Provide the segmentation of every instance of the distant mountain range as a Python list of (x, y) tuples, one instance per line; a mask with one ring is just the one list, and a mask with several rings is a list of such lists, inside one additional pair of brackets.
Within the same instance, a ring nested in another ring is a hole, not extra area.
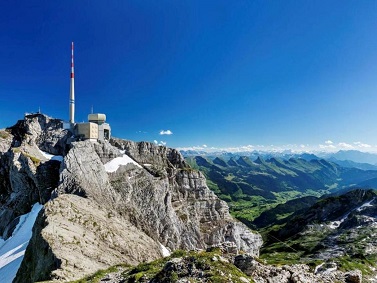
[[(225, 159), (228, 159), (232, 157), (248, 156), (249, 158), (254, 159), (261, 155), (264, 159), (268, 159), (273, 157), (284, 158), (282, 159), (296, 158), (300, 157), (301, 158), (310, 160), (319, 157), (313, 153), (297, 153), (289, 150), (281, 151), (256, 151), (258, 150), (250, 151), (235, 152), (223, 151), (210, 152), (203, 150), (180, 150), (180, 153), (185, 157), (199, 156), (210, 157), (214, 158), (215, 157), (221, 157)], [(323, 155), (326, 153), (322, 153)]]
[(221, 151), (215, 152), (211, 152), (191, 150), (180, 150), (181, 154), (185, 157), (201, 156), (211, 158), (219, 157), (227, 160), (231, 158), (238, 158), (242, 156), (246, 156), (253, 160), (259, 157), (259, 156), (265, 159), (276, 158), (280, 158), (286, 160), (293, 158), (300, 158), (309, 161), (315, 159), (325, 159), (339, 164), (344, 167), (352, 167), (367, 170), (373, 170), (377, 169), (377, 154), (373, 153), (363, 152), (355, 150), (342, 150), (332, 153), (327, 152), (299, 153), (288, 150), (282, 151), (256, 151), (234, 152)]
[[(377, 171), (372, 169), (377, 169), (377, 167), (369, 164), (361, 164), (350, 161), (338, 161), (332, 158), (333, 162), (318, 158), (309, 160), (301, 158), (295, 158), (285, 159), (273, 157), (269, 159), (265, 159), (259, 155), (254, 161), (249, 156), (231, 157), (227, 159), (220, 157), (210, 157), (196, 156), (194, 157), (187, 157), (186, 160), (192, 166), (201, 170), (207, 175), (209, 179), (216, 184), (221, 193), (228, 194), (233, 198), (242, 195), (258, 195), (267, 198), (276, 199), (274, 193), (292, 191), (304, 192), (307, 190), (336, 190), (352, 186), (356, 186), (360, 183), (377, 178)], [(368, 170), (360, 169), (359, 167), (365, 167), (370, 169)]]
[(324, 157), (329, 158), (334, 158), (338, 160), (343, 160), (341, 161), (347, 160), (359, 163), (366, 163), (370, 164), (375, 165), (377, 164), (377, 154), (365, 152), (361, 152), (356, 150), (342, 150), (335, 153), (329, 154), (328, 156), (324, 156)]
[(325, 159), (331, 162), (333, 162), (343, 167), (352, 168), (356, 168), (364, 170), (377, 170), (377, 165), (373, 165), (369, 163), (359, 163), (354, 161), (348, 160), (339, 160), (332, 156), (331, 158)]

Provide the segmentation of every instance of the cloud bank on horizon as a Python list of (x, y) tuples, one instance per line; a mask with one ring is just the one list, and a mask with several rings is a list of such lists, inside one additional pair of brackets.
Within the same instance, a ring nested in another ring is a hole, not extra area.
[(331, 140), (327, 140), (322, 144), (315, 145), (303, 144), (272, 145), (245, 145), (229, 147), (213, 147), (205, 145), (190, 146), (184, 147), (180, 147), (177, 149), (186, 151), (188, 150), (210, 152), (224, 151), (229, 152), (239, 152), (262, 151), (273, 151), (277, 152), (290, 151), (299, 153), (326, 152), (335, 152), (341, 150), (357, 150), (359, 151), (377, 153), (377, 145), (370, 145), (359, 141), (350, 143), (345, 142), (341, 142), (335, 143)]

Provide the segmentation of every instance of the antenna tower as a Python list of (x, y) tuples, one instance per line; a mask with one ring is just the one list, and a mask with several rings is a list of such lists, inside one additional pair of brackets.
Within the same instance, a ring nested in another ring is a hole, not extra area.
[(75, 104), (74, 85), (74, 44), (72, 41), (71, 50), (71, 74), (70, 79), (71, 77), (70, 84), (70, 98), (69, 102), (70, 106), (70, 113), (69, 122), (72, 124), (74, 124), (75, 109)]

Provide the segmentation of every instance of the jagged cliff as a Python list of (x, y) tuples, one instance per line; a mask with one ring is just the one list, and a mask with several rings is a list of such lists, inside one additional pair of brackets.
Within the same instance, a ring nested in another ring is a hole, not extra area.
[[(61, 155), (65, 153), (65, 147), (69, 139), (69, 133), (59, 128), (60, 120), (50, 118), (43, 115), (30, 115), (24, 120), (20, 120), (14, 126), (2, 131), (0, 139), (0, 236), (5, 239), (10, 236), (19, 216), (30, 211), (33, 204), (37, 202), (44, 204), (50, 197), (51, 191), (58, 185), (60, 161), (54, 160), (48, 160), (39, 149)], [(9, 222), (13, 222), (12, 226)]]
[[(110, 142), (95, 143), (88, 141), (75, 142), (67, 131), (61, 129), (61, 121), (41, 114), (34, 114), (26, 117), (5, 132), (1, 141), (0, 202), (0, 233), (4, 239), (8, 238), (18, 223), (19, 216), (28, 212), (35, 202), (44, 203), (33, 228), (33, 234), (14, 282), (32, 282), (50, 279), (59, 281), (74, 280), (99, 269), (122, 262), (133, 264), (158, 258), (168, 250), (185, 249), (202, 249), (228, 241), (234, 243), (238, 248), (252, 255), (258, 255), (262, 241), (259, 235), (253, 233), (230, 216), (227, 205), (208, 189), (204, 176), (186, 165), (183, 158), (178, 151), (146, 142), (139, 143), (115, 139)], [(64, 157), (61, 162), (46, 157), (46, 152)]]

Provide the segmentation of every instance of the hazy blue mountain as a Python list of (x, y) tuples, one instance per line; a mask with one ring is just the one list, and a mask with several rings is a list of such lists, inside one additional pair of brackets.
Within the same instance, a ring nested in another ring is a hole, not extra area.
[(373, 165), (369, 163), (360, 163), (349, 160), (339, 160), (334, 157), (329, 157), (331, 158), (326, 159), (337, 164), (343, 167), (352, 168), (356, 168), (364, 170), (377, 170), (377, 165)]
[(342, 150), (335, 153), (330, 154), (326, 157), (329, 158), (335, 158), (335, 159), (343, 161), (344, 160), (348, 160), (359, 163), (368, 163), (373, 165), (377, 165), (377, 154), (365, 152), (363, 152), (355, 150)]
[(207, 152), (204, 150), (199, 151), (193, 150), (189, 150), (185, 151), (180, 151), (184, 157), (193, 157), (199, 155), (209, 157), (211, 158), (220, 157), (227, 161), (232, 157), (236, 159), (243, 156), (247, 156), (252, 160), (254, 160), (260, 156), (267, 160), (271, 158), (279, 158), (283, 159), (288, 160), (292, 158), (298, 158), (303, 159), (309, 161), (315, 159), (324, 159), (339, 163), (342, 167), (353, 167), (363, 169), (368, 168), (361, 165), (352, 166), (352, 164), (348, 164), (346, 163), (340, 164), (341, 161), (346, 161), (364, 164), (368, 164), (377, 165), (377, 154), (373, 153), (363, 152), (356, 150), (341, 150), (337, 152), (333, 153), (325, 152), (317, 152), (313, 153), (307, 152), (299, 153), (288, 150), (280, 152), (276, 151), (260, 151), (230, 152), (225, 151), (211, 152)]
[(180, 153), (184, 156), (186, 157), (187, 156), (205, 155), (209, 154), (205, 151), (195, 150), (181, 150)]

